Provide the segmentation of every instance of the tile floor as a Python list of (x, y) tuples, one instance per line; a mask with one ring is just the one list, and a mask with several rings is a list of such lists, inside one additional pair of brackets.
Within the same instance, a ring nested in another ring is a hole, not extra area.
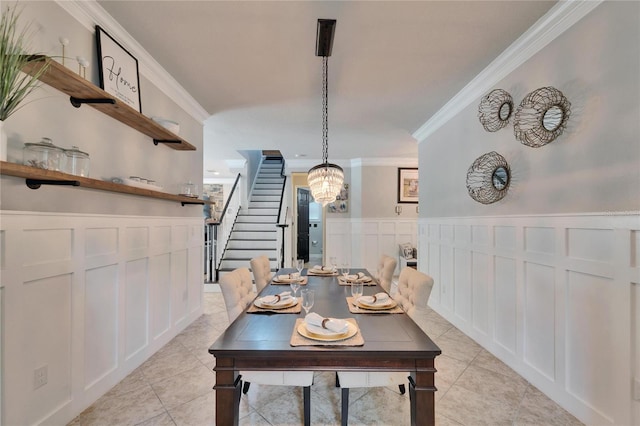
[[(206, 352), (208, 347), (229, 324), (221, 293), (205, 293), (204, 314), (142, 365), (72, 421), (69, 425), (195, 425), (214, 425), (215, 393), (212, 389), (215, 379), (213, 368), (216, 360)], [(436, 425), (578, 425), (582, 424), (512, 370), (433, 311), (427, 332), (442, 349), (443, 354), (437, 358)], [(291, 387), (252, 385), (247, 395), (242, 396), (240, 410), (240, 425), (302, 425), (302, 389)], [(350, 395), (349, 425), (410, 425), (408, 394), (400, 396), (397, 387), (352, 389)], [(334, 387), (334, 373), (316, 373), (311, 395), (311, 420), (313, 425), (340, 425), (340, 391)]]

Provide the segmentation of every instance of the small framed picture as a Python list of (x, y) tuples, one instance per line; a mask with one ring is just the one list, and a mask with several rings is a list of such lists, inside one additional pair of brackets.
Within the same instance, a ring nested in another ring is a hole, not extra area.
[(398, 203), (412, 203), (417, 204), (419, 199), (419, 191), (418, 168), (398, 168)]
[(96, 26), (96, 34), (97, 48), (99, 63), (99, 69), (100, 87), (108, 93), (141, 113), (141, 102), (138, 63), (137, 59), (133, 56), (121, 45), (116, 41), (99, 26)]

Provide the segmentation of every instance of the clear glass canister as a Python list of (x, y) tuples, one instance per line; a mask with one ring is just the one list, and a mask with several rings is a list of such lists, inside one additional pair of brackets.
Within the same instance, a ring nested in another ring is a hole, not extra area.
[(66, 158), (66, 171), (67, 173), (79, 176), (88, 177), (89, 175), (89, 169), (90, 161), (89, 154), (85, 152), (79, 150), (78, 146), (73, 146), (72, 149), (65, 150)]
[(25, 143), (23, 150), (23, 164), (29, 166), (44, 169), (59, 171), (64, 171), (66, 156), (63, 149), (54, 145), (51, 139), (44, 136), (41, 141), (37, 143)]

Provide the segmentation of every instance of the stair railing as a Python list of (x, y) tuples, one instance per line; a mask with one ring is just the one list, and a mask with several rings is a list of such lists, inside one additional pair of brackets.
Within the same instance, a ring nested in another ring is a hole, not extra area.
[(214, 224), (214, 238), (213, 261), (215, 268), (215, 281), (218, 282), (219, 271), (231, 232), (235, 223), (239, 212), (241, 208), (241, 191), (237, 188), (242, 174), (238, 174), (226, 202), (218, 223)]
[(285, 165), (284, 157), (282, 160), (282, 165), (280, 175), (284, 178), (283, 183), (278, 213), (278, 220), (276, 225), (281, 231), (278, 235), (277, 248), (278, 246), (278, 256), (280, 268), (284, 268), (285, 258), (285, 240), (286, 231), (289, 226), (288, 220), (289, 218), (289, 206), (286, 206), (284, 217), (281, 216), (283, 205), (285, 199), (284, 195), (286, 186), (286, 177), (284, 173)]

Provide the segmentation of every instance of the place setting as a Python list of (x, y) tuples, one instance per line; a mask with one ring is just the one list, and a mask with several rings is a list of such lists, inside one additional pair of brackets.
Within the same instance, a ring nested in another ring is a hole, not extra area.
[(361, 283), (354, 283), (351, 287), (352, 296), (346, 298), (349, 310), (352, 313), (386, 314), (403, 313), (403, 309), (385, 292), (381, 292), (368, 296), (363, 296), (363, 289)]
[(298, 259), (296, 262), (296, 268), (299, 272), (290, 274), (284, 273), (280, 274), (276, 273), (276, 274), (272, 280), (271, 283), (275, 285), (291, 285), (295, 293), (297, 290), (293, 288), (295, 283), (297, 283), (299, 287), (301, 285), (306, 285), (308, 281), (307, 277), (303, 276), (302, 272), (304, 268), (304, 260)]
[(360, 346), (364, 345), (364, 340), (359, 330), (358, 324), (354, 318), (339, 319), (326, 317), (314, 312), (309, 312), (314, 302), (314, 290), (302, 290), (302, 305), (305, 310), (305, 318), (301, 318), (297, 319), (292, 334), (290, 342), (290, 346), (303, 346), (307, 345), (316, 346), (320, 345), (343, 346)]
[(310, 275), (319, 276), (335, 276), (339, 273), (334, 265), (327, 266), (319, 265), (315, 265), (307, 270), (307, 275), (312, 276)]
[(266, 312), (281, 313), (301, 313), (301, 305), (297, 297), (291, 295), (291, 291), (286, 291), (278, 294), (265, 296), (256, 298), (247, 311), (247, 313), (262, 313)]

